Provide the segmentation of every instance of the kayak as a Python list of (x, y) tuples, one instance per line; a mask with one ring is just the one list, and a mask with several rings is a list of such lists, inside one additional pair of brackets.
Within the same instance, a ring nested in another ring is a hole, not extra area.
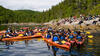
[(17, 41), (21, 41), (30, 40), (34, 40), (32, 39), (36, 40), (40, 38), (27, 38), (29, 39), (24, 39), (12, 40), (13, 42)]
[(24, 29), (25, 30), (30, 28), (28, 27), (23, 27), (19, 29)]
[(2, 41), (13, 41), (26, 39), (39, 38), (42, 36), (40, 35), (34, 35), (30, 36), (20, 36), (7, 38), (2, 39)]
[(61, 45), (52, 41), (52, 39), (48, 39), (43, 36), (42, 37), (46, 43), (47, 43), (51, 46), (57, 46), (55, 47), (60, 48), (68, 51), (69, 49), (70, 51), (70, 43), (69, 42), (67, 43), (66, 41), (66, 44), (63, 44)]
[(84, 38), (80, 41), (76, 39), (75, 38), (76, 44), (82, 45), (84, 43), (85, 39)]
[(6, 31), (7, 30), (4, 30), (0, 31), (0, 33), (5, 33)]
[(6, 31), (5, 30), (1, 30), (3, 31), (0, 31), (0, 35), (4, 35)]

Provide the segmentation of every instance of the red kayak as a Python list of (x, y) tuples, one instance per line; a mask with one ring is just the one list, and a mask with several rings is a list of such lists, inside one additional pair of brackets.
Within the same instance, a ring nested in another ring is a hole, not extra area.
[(47, 43), (51, 46), (57, 46), (55, 47), (60, 48), (68, 51), (69, 49), (70, 51), (70, 46), (71, 46), (69, 42), (66, 42), (66, 44), (63, 44), (61, 45), (52, 41), (52, 39), (48, 39), (43, 36), (42, 37), (46, 43)]

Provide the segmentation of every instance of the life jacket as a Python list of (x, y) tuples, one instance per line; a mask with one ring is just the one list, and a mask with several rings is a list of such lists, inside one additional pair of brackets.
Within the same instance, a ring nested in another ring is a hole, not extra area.
[(33, 34), (30, 32), (28, 32), (28, 34)]
[(6, 33), (9, 33), (10, 31), (11, 30), (7, 30)]
[(11, 34), (9, 34), (9, 36), (14, 36)]
[(62, 36), (61, 35), (60, 39), (63, 40), (66, 38)]
[(59, 38), (56, 36), (54, 36), (53, 39), (53, 41), (59, 41)]
[(72, 35), (67, 38), (74, 38), (74, 36)]
[(77, 34), (77, 32), (74, 32), (74, 34)]
[(47, 34), (47, 39), (51, 38), (51, 35), (49, 34)]
[(82, 39), (82, 37), (81, 36), (77, 36), (76, 39)]

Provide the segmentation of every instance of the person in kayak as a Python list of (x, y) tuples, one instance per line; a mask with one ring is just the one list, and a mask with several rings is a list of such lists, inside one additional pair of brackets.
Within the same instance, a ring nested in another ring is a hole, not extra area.
[[(8, 35), (10, 34), (5, 34), (4, 38), (9, 38), (13, 36)], [(13, 43), (9, 41), (5, 41), (6, 45), (7, 46)]]
[(50, 39), (52, 35), (53, 34), (49, 32), (46, 34), (46, 38), (49, 39)]
[(9, 37), (10, 35), (9, 34), (5, 34), (5, 37), (3, 38), (11, 38)]
[(71, 31), (68, 27), (68, 33), (71, 33)]
[(80, 31), (80, 30), (76, 31), (76, 32), (79, 36), (81, 32)]
[(6, 31), (6, 33), (10, 33), (11, 31), (9, 27)]
[[(46, 37), (47, 39), (51, 39), (52, 35), (52, 33), (48, 32), (47, 31)], [(50, 47), (47, 43), (48, 50), (50, 50)]]
[(60, 33), (59, 34), (60, 44), (64, 44), (64, 42), (68, 41), (64, 38), (66, 37), (64, 33), (64, 32)]
[(24, 36), (28, 36), (28, 35), (27, 31), (24, 35)]
[(14, 37), (18, 36), (17, 31), (16, 33), (16, 29), (13, 33), (13, 37)]
[(28, 34), (30, 37), (32, 34), (32, 33), (29, 29)]
[(3, 39), (3, 35), (0, 35), (0, 39)]
[(48, 30), (48, 32), (53, 32), (53, 31), (52, 27), (49, 27)]
[(34, 35), (34, 33), (31, 28), (30, 33), (31, 31), (31, 35)]
[(76, 43), (75, 42), (75, 39), (73, 35), (71, 33), (69, 37), (68, 36), (68, 41), (72, 44)]
[(73, 34), (74, 38), (75, 37), (78, 35), (76, 31), (74, 31)]
[(71, 40), (75, 37), (72, 35), (71, 35), (67, 38)]
[(59, 40), (59, 34), (56, 32), (53, 36), (52, 41), (56, 43), (59, 43), (60, 38)]
[(82, 39), (82, 36), (79, 35), (75, 38), (77, 39), (75, 40), (82, 41), (83, 37)]
[(27, 29), (24, 35), (24, 36), (28, 36), (29, 34), (28, 35), (29, 31)]
[[(58, 43), (59, 43), (59, 37), (57, 33), (56, 32), (52, 39), (53, 42)], [(52, 48), (54, 56), (56, 56), (56, 52), (60, 49), (55, 46), (52, 46)]]

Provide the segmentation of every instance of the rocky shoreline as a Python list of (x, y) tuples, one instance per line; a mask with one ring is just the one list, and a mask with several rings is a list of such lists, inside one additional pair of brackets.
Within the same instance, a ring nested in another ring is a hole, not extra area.
[[(64, 29), (68, 29), (68, 28), (72, 30), (78, 29), (92, 32), (96, 32), (100, 31), (100, 20), (99, 22), (100, 18), (96, 18), (96, 19), (89, 20), (82, 22), (84, 23), (79, 24), (80, 20), (74, 20), (72, 23), (68, 22), (61, 23), (58, 25), (59, 22), (63, 22), (64, 19), (61, 19), (57, 21), (55, 20), (45, 23), (15, 23), (1, 24), (2, 25), (13, 25), (16, 26), (14, 25), (18, 26), (29, 25), (33, 26), (31, 25), (46, 25), (55, 29), (63, 28)], [(97, 21), (96, 24), (93, 24), (93, 21)]]
[[(50, 22), (52, 23), (49, 22), (48, 26), (49, 24), (49, 26), (54, 28), (55, 29), (63, 28), (64, 29), (68, 29), (68, 28), (72, 30), (78, 29), (88, 31), (92, 33), (100, 32), (100, 20), (99, 22), (100, 18), (97, 18), (95, 19), (84, 21), (82, 22), (84, 23), (79, 24), (80, 21), (78, 20), (74, 22), (70, 23), (71, 22), (60, 23), (60, 25), (57, 25), (58, 22), (61, 22), (61, 20), (57, 22)], [(93, 24), (93, 21), (97, 21), (96, 24)], [(64, 20), (63, 18), (62, 21)]]

